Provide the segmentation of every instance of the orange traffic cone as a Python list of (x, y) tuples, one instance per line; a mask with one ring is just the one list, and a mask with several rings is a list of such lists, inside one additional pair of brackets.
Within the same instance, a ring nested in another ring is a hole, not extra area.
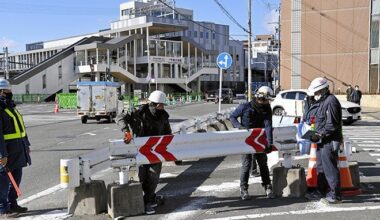
[(56, 103), (54, 111), (54, 113), (59, 113), (59, 107), (58, 103)]
[(344, 196), (353, 196), (361, 194), (361, 189), (359, 188), (355, 189), (352, 182), (352, 179), (350, 171), (348, 164), (348, 161), (344, 151), (340, 152), (339, 151), (338, 157), (339, 155), (339, 164), (340, 176), (341, 194)]
[(311, 147), (310, 151), (309, 160), (308, 171), (306, 179), (307, 185), (309, 187), (317, 187), (317, 170), (316, 166), (317, 160), (317, 144), (315, 143), (311, 143)]

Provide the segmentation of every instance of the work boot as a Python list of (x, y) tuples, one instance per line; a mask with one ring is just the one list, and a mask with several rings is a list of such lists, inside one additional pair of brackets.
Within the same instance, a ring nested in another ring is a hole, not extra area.
[(255, 177), (259, 177), (260, 175), (260, 174), (257, 169), (253, 169), (251, 173), (252, 176)]
[(155, 209), (153, 208), (151, 203), (149, 203), (145, 205), (145, 212), (148, 216), (149, 215), (155, 214)]
[(249, 200), (250, 198), (248, 191), (248, 189), (241, 189), (240, 192), (242, 201), (243, 200)]
[(10, 207), (10, 211), (20, 213), (24, 213), (28, 211), (28, 208), (26, 207), (22, 207), (17, 204), (15, 205), (11, 205)]
[(326, 197), (321, 199), (320, 201), (326, 204), (334, 204), (341, 203), (342, 201), (340, 197), (338, 197), (332, 193), (331, 192), (327, 194)]
[(322, 196), (318, 191), (312, 191), (314, 192), (310, 192), (305, 194), (305, 198), (307, 198), (309, 200), (319, 200), (323, 197)]
[(270, 185), (265, 186), (265, 190), (266, 192), (267, 198), (271, 199), (275, 198), (275, 195), (272, 190), (272, 185), (268, 184)]
[(1, 213), (0, 215), (0, 219), (6, 219), (17, 218), (19, 214), (20, 213), (9, 211), (5, 212), (7, 213)]

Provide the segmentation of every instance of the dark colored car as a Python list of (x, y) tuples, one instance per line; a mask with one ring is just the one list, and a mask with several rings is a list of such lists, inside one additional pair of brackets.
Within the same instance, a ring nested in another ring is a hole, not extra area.
[[(233, 93), (231, 89), (227, 88), (222, 88), (221, 96), (222, 98), (221, 102), (224, 103), (232, 104), (233, 102)], [(219, 90), (216, 91), (216, 95), (217, 99), (216, 97), (215, 103), (218, 103), (219, 101), (218, 97), (219, 95)]]

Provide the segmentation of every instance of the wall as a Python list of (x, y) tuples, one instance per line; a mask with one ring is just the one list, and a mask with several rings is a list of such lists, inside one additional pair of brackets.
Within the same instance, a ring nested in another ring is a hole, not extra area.
[[(361, 105), (363, 107), (380, 108), (380, 95), (364, 95), (362, 96)], [(339, 100), (343, 100), (346, 101), (346, 95), (336, 95), (336, 96)]]

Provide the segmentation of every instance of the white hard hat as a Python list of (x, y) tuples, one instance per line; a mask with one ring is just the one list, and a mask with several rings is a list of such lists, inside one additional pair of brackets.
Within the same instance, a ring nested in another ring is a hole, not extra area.
[(166, 94), (164, 92), (157, 90), (153, 92), (152, 92), (149, 97), (149, 101), (156, 103), (165, 103), (166, 99)]
[(11, 87), (9, 81), (3, 78), (0, 78), (0, 90), (11, 90)]
[(309, 95), (313, 94), (314, 96), (315, 92), (316, 92), (328, 87), (329, 86), (328, 83), (327, 79), (322, 77), (318, 77), (314, 79), (311, 83), (308, 89)]
[(266, 86), (262, 86), (256, 91), (255, 96), (258, 98), (264, 98), (268, 99), (272, 97), (273, 97), (273, 91), (270, 87)]

